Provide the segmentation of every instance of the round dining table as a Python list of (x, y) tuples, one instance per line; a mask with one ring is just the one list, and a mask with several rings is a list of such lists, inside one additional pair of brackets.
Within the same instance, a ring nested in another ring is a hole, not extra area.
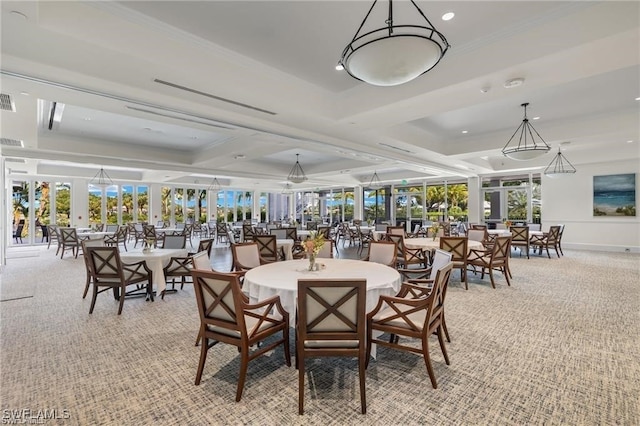
[(285, 310), (290, 313), (290, 325), (295, 327), (295, 316), (298, 286), (298, 279), (366, 279), (367, 283), (366, 302), (366, 311), (371, 311), (376, 305), (381, 295), (396, 295), (401, 286), (401, 277), (397, 270), (374, 262), (346, 259), (321, 258), (316, 261), (321, 265), (318, 271), (308, 271), (309, 261), (305, 259), (275, 262), (256, 267), (246, 272), (243, 284), (243, 290), (248, 293), (251, 304), (276, 295), (280, 296), (281, 303)]

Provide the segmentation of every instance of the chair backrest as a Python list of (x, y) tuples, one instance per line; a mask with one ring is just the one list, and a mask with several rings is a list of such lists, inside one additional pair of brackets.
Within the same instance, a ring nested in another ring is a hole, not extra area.
[(324, 243), (317, 255), (316, 257), (319, 258), (333, 258), (333, 254), (335, 249), (335, 243), (333, 240), (327, 239)]
[(440, 241), (439, 245), (440, 249), (450, 252), (452, 255), (452, 260), (455, 262), (466, 262), (467, 258), (468, 250), (468, 241), (467, 237), (440, 237)]
[(469, 229), (467, 232), (468, 239), (473, 241), (477, 241), (484, 242), (486, 239), (486, 233), (487, 233), (486, 229)]
[(227, 224), (222, 222), (218, 222), (217, 224), (216, 222), (216, 231), (218, 235), (228, 235)]
[(387, 233), (386, 235), (388, 241), (395, 243), (397, 250), (398, 257), (399, 256), (403, 256), (404, 242), (404, 237), (403, 235), (391, 234)]
[(284, 228), (286, 237), (284, 238), (288, 239), (297, 240), (297, 228), (293, 227), (286, 227), (288, 228)]
[(246, 333), (246, 329), (241, 302), (241, 290), (237, 275), (229, 274), (224, 274), (210, 270), (192, 269), (192, 274), (197, 304), (201, 322), (201, 328), (206, 328), (210, 331), (237, 338)]
[(319, 226), (317, 230), (318, 232), (318, 234), (323, 235), (326, 241), (327, 240), (331, 238), (331, 227), (329, 226)]
[(521, 243), (519, 242), (528, 243), (529, 241), (529, 232), (530, 228), (527, 226), (511, 226), (509, 229), (511, 233), (512, 242)]
[(452, 262), (453, 255), (451, 252), (440, 249), (436, 249), (431, 263), (431, 269), (429, 279), (435, 279), (437, 274), (439, 270), (443, 268), (447, 265)]
[(491, 255), (491, 262), (494, 264), (506, 263), (508, 260), (510, 250), (511, 242), (511, 236), (504, 236), (502, 237), (496, 237), (494, 241), (494, 246)]
[(470, 227), (471, 230), (487, 230), (487, 225), (481, 224), (471, 224)]
[(368, 261), (383, 264), (391, 267), (395, 267), (397, 262), (397, 246), (395, 242), (389, 241), (371, 241), (369, 245), (369, 251), (367, 257)]
[(184, 229), (186, 225), (186, 223), (176, 223), (176, 229)]
[(214, 241), (214, 239), (201, 239), (199, 242), (198, 248), (197, 252), (206, 251), (208, 256), (210, 257)]
[(257, 242), (253, 242), (251, 243), (244, 243), (232, 244), (231, 249), (232, 249), (233, 265), (234, 269), (240, 271), (250, 269), (261, 265), (260, 256)]
[(86, 250), (89, 260), (89, 267), (95, 283), (124, 281), (123, 271), (118, 248), (117, 246), (86, 246)]
[(186, 235), (165, 235), (163, 248), (168, 249), (184, 249), (186, 246)]
[(119, 228), (119, 225), (115, 224), (107, 224), (105, 230), (105, 232), (111, 232), (115, 233)]
[(405, 231), (404, 226), (387, 226), (386, 230), (387, 234), (400, 235), (404, 235), (405, 233)]
[(59, 227), (60, 237), (61, 241), (64, 243), (71, 243), (78, 242), (77, 233), (77, 232), (76, 228), (64, 227), (60, 228)]
[(58, 234), (56, 230), (58, 229), (58, 226), (56, 225), (46, 225), (46, 227), (48, 231), (49, 238), (57, 240), (58, 238)]
[(318, 226), (318, 223), (314, 221), (310, 221), (306, 222), (306, 229), (309, 230), (317, 230)]
[(145, 239), (156, 239), (156, 235), (155, 226), (153, 225), (143, 225), (143, 235)]
[(272, 229), (268, 232), (270, 232), (270, 235), (272, 235), (276, 236), (276, 239), (287, 239), (287, 230), (283, 228), (279, 228), (281, 229)]
[(251, 240), (254, 234), (255, 234), (253, 226), (249, 223), (250, 224), (243, 223), (242, 228), (243, 236), (245, 241), (247, 240)]
[(559, 226), (551, 226), (548, 234), (547, 235), (547, 241), (550, 243), (555, 243), (560, 240), (560, 233), (561, 227)]
[(212, 270), (211, 266), (210, 257), (206, 251), (200, 251), (192, 256), (193, 268), (200, 270)]
[(365, 325), (366, 279), (353, 279), (351, 280), (298, 280), (298, 323), (297, 328), (299, 339), (305, 349), (322, 349), (333, 354), (338, 355), (346, 350), (352, 351), (356, 348), (361, 348), (366, 344)]
[(260, 256), (265, 259), (274, 261), (278, 260), (277, 250), (276, 235), (253, 235), (253, 241), (257, 244)]

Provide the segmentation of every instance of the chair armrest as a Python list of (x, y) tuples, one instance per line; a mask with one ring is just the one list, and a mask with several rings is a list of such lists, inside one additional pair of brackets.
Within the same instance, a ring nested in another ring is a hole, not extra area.
[[(429, 275), (431, 271), (431, 266), (426, 268), (417, 268), (411, 269), (397, 268), (397, 270), (404, 278), (405, 276), (407, 280), (412, 279), (423, 279)], [(410, 275), (417, 275), (413, 277), (415, 278), (410, 278)]]
[[(367, 321), (373, 318), (383, 306), (385, 304), (390, 305), (397, 304), (395, 303), (416, 307), (418, 307), (426, 303), (426, 298), (416, 298), (410, 299), (402, 297), (381, 295), (376, 306), (372, 311), (367, 314)], [(398, 295), (403, 293), (402, 287)], [(414, 286), (423, 289), (425, 288), (423, 287)], [(403, 288), (405, 285), (403, 283)]]
[(128, 270), (135, 273), (140, 266), (150, 275), (152, 272), (152, 270), (148, 268), (146, 261), (143, 260), (138, 262), (126, 264), (124, 263), (122, 264), (123, 270)]
[(283, 317), (286, 316), (288, 317), (289, 313), (284, 309), (281, 303), (280, 296), (276, 295), (260, 301), (254, 304), (248, 304), (248, 296), (244, 302), (243, 300), (243, 310), (254, 310), (265, 307), (271, 305), (275, 306), (278, 311)]

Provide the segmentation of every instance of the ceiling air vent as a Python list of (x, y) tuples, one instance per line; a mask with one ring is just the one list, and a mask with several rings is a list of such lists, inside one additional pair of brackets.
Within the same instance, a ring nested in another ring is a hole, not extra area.
[(0, 145), (4, 146), (17, 147), (24, 147), (23, 141), (21, 140), (12, 139), (6, 138), (0, 138)]
[(272, 115), (277, 115), (275, 112), (263, 109), (256, 106), (250, 105), (236, 101), (214, 95), (206, 92), (191, 88), (187, 87), (174, 83), (158, 79), (154, 79), (154, 82), (170, 87), (180, 90), (203, 96), (213, 99), (253, 110)]
[(1, 95), (0, 93), (0, 109), (2, 110), (15, 112), (16, 111), (15, 107), (15, 103), (11, 97), (11, 95), (2, 93)]
[(18, 163), (26, 164), (26, 160), (17, 158), (7, 158), (6, 157), (5, 162)]
[(414, 152), (398, 147), (385, 143), (379, 143), (379, 145), (383, 146), (396, 150), (411, 154), (414, 154)]

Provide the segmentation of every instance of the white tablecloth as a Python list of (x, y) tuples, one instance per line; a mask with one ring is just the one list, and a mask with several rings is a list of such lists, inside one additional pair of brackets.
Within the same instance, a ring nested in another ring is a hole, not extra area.
[(509, 230), (505, 229), (490, 229), (492, 230), (487, 230), (488, 234), (500, 236), (511, 236), (511, 232)]
[(282, 246), (285, 256), (285, 260), (292, 260), (293, 258), (292, 250), (294, 243), (295, 242), (291, 239), (277, 239), (276, 242), (277, 247), (279, 250)]
[[(439, 237), (434, 240), (431, 236), (426, 238), (408, 238), (404, 240), (404, 243), (407, 248), (416, 249), (420, 248), (425, 250), (429, 250), (439, 248), (440, 244)], [(472, 240), (468, 240), (468, 250), (475, 249), (482, 249), (483, 247), (482, 243), (478, 241)]]
[(308, 271), (309, 261), (305, 259), (271, 263), (254, 268), (247, 272), (244, 279), (243, 290), (247, 292), (252, 303), (266, 299), (275, 295), (279, 295), (284, 309), (290, 313), (290, 325), (295, 327), (295, 317), (298, 279), (340, 279), (363, 278), (367, 279), (367, 293), (366, 308), (369, 312), (375, 307), (381, 295), (396, 295), (401, 285), (401, 278), (399, 273), (394, 269), (381, 264), (356, 260), (323, 258), (318, 261), (327, 267), (319, 271)]
[(98, 239), (102, 238), (105, 236), (110, 235), (114, 235), (114, 232), (109, 232), (102, 231), (98, 232), (87, 232), (79, 233), (77, 234), (78, 238)]
[(188, 253), (186, 249), (162, 249), (154, 248), (148, 253), (143, 253), (141, 248), (134, 248), (126, 252), (120, 252), (120, 258), (123, 263), (134, 263), (142, 261), (146, 261), (147, 267), (152, 271), (153, 275), (152, 279), (158, 295), (159, 294), (166, 289), (166, 280), (164, 274), (163, 269), (169, 262), (172, 257), (185, 257)]

